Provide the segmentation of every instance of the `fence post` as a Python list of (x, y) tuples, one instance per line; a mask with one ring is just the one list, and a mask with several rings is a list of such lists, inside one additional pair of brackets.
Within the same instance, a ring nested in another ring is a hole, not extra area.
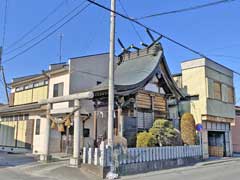
[(98, 148), (95, 148), (94, 155), (94, 165), (96, 165), (96, 167), (99, 163), (99, 152)]
[(105, 167), (106, 163), (105, 164), (106, 160), (106, 153), (105, 144), (103, 140), (100, 145), (100, 166)]
[(159, 147), (157, 147), (156, 150), (156, 160), (159, 160)]
[(152, 161), (152, 148), (148, 148), (149, 161)]
[(113, 159), (111, 158), (114, 158), (110, 155), (112, 155), (112, 150), (110, 146), (108, 146), (106, 150), (106, 164), (109, 168), (111, 166), (110, 162), (111, 163)]
[(93, 148), (89, 148), (88, 153), (88, 164), (92, 164), (93, 158)]
[(139, 159), (140, 163), (143, 162), (143, 152), (142, 148), (138, 150), (139, 155)]
[(83, 164), (86, 164), (87, 162), (87, 148), (85, 146), (83, 149)]

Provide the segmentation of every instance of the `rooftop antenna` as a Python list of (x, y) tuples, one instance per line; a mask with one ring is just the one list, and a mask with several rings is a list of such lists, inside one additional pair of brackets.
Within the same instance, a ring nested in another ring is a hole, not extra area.
[(63, 33), (60, 33), (59, 38), (59, 61), (61, 64), (62, 60), (62, 45)]

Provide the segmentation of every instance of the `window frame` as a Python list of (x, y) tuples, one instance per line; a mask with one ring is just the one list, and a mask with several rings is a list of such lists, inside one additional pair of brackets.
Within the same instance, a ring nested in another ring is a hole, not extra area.
[[(235, 90), (234, 87), (231, 86), (228, 86), (228, 90), (227, 93), (228, 93), (228, 103), (235, 104)], [(230, 97), (230, 92), (231, 92), (231, 97)], [(231, 98), (231, 99), (230, 99)]]
[[(214, 94), (214, 99), (222, 101), (222, 83), (218, 81), (214, 81), (214, 90), (213, 88)], [(217, 97), (216, 93), (217, 95), (215, 87), (216, 88), (215, 84), (216, 86), (216, 84), (219, 85), (219, 89), (220, 87), (219, 92), (220, 90), (219, 95), (221, 96)]]
[(41, 119), (36, 119), (35, 124), (36, 122), (35, 129), (35, 135), (40, 135)]
[[(64, 95), (64, 82), (59, 83), (53, 84), (53, 97), (59, 97)], [(62, 90), (60, 92), (59, 88), (60, 84), (62, 86)], [(58, 89), (55, 89), (56, 88)]]

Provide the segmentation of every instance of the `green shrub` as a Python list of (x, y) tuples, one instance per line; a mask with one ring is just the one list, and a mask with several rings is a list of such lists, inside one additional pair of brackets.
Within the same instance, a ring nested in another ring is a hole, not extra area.
[(170, 121), (163, 119), (158, 119), (154, 122), (153, 126), (149, 131), (153, 136), (156, 142), (157, 142), (156, 145), (161, 146), (165, 146), (180, 145), (182, 144), (180, 136), (180, 133), (175, 129), (174, 129), (172, 124)]
[(151, 147), (155, 146), (156, 142), (156, 140), (155, 140), (153, 135), (151, 133), (144, 131), (145, 132), (138, 133), (137, 136), (137, 147)]

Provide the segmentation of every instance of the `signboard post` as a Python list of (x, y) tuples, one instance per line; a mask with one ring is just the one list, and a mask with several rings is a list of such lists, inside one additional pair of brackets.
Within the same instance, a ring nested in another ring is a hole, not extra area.
[(203, 151), (202, 138), (202, 132), (203, 128), (202, 124), (198, 123), (196, 126), (196, 130), (198, 131), (199, 137), (199, 141), (201, 148), (201, 153), (203, 157)]

